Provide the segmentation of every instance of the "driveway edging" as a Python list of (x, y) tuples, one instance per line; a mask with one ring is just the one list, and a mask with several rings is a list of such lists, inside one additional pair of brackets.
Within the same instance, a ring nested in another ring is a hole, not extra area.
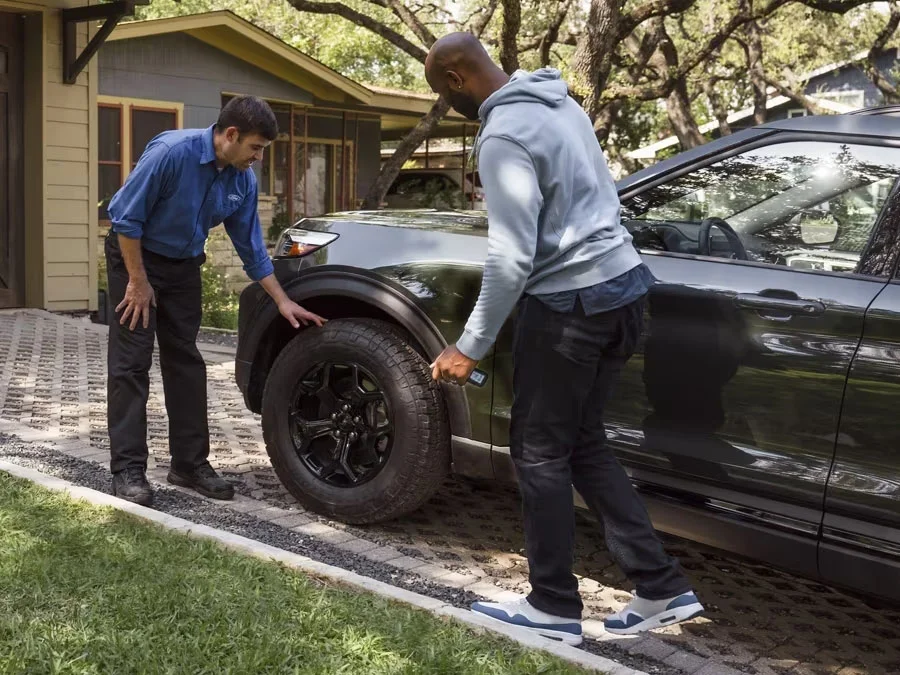
[(330, 565), (235, 534), (173, 516), (142, 506), (0, 459), (0, 471), (32, 482), (52, 491), (64, 493), (93, 505), (111, 507), (192, 537), (214, 541), (229, 549), (268, 561), (275, 561), (313, 576), (322, 577), (428, 611), (438, 617), (449, 617), (465, 624), (479, 632), (488, 631), (502, 635), (527, 648), (538, 649), (583, 667), (591, 668), (610, 675), (648, 675), (601, 656), (534, 635), (516, 627), (499, 624), (441, 601)]

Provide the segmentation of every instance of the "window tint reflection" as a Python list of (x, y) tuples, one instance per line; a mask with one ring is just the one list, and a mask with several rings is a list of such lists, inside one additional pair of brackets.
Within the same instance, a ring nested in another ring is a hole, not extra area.
[[(720, 218), (735, 232), (749, 260), (804, 269), (857, 272), (860, 260), (900, 172), (900, 149), (873, 146), (819, 142), (794, 142), (755, 149), (692, 172), (643, 193), (623, 204), (623, 217), (639, 248), (697, 255), (704, 250), (699, 236), (701, 223), (707, 218)], [(708, 256), (729, 258), (738, 257), (734, 243), (715, 225), (709, 233)]]

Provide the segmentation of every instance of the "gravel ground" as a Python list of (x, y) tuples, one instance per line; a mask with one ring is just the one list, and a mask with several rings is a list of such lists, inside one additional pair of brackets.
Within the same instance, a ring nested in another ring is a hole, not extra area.
[[(193, 522), (227, 531), (289, 551), (399, 587), (437, 599), (457, 607), (466, 608), (473, 602), (484, 598), (467, 591), (450, 588), (421, 578), (413, 574), (404, 574), (391, 567), (370, 560), (309, 537), (303, 537), (292, 531), (256, 518), (250, 514), (237, 513), (227, 508), (183, 493), (163, 485), (155, 484), (154, 509)], [(107, 470), (97, 465), (36, 444), (23, 442), (12, 436), (0, 434), (0, 458), (108, 494), (110, 482)], [(582, 645), (585, 650), (614, 660), (627, 666), (655, 675), (681, 675), (684, 671), (626, 652), (618, 646), (598, 642), (588, 639)]]

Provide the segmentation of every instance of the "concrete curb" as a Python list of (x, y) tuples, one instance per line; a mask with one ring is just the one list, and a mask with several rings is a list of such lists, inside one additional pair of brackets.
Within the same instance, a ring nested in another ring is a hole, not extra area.
[(0, 459), (0, 471), (25, 479), (50, 490), (61, 492), (94, 505), (112, 507), (195, 538), (211, 540), (235, 551), (269, 561), (275, 561), (313, 576), (322, 577), (393, 600), (409, 604), (442, 617), (449, 617), (465, 624), (479, 632), (488, 631), (502, 635), (525, 647), (545, 651), (577, 665), (611, 675), (647, 675), (600, 656), (538, 636), (512, 626), (507, 626), (432, 598), (403, 589), (287, 551), (221, 530), (198, 524), (120, 499), (111, 495), (77, 485)]

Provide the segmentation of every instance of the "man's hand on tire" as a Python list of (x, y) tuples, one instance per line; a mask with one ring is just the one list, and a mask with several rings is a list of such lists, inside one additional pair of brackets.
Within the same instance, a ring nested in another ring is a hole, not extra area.
[(465, 384), (478, 362), (468, 357), (458, 350), (455, 345), (449, 345), (431, 365), (433, 380), (454, 382), (461, 385)]
[(129, 330), (134, 331), (140, 318), (144, 329), (149, 328), (150, 306), (156, 307), (155, 292), (146, 277), (141, 279), (129, 279), (123, 300), (116, 308), (116, 313), (123, 310), (120, 322), (124, 326), (130, 317), (131, 320)]
[(298, 329), (301, 322), (306, 327), (311, 322), (320, 327), (322, 327), (328, 320), (305, 309), (290, 299), (285, 299), (278, 307), (282, 316), (289, 321), (293, 328)]

